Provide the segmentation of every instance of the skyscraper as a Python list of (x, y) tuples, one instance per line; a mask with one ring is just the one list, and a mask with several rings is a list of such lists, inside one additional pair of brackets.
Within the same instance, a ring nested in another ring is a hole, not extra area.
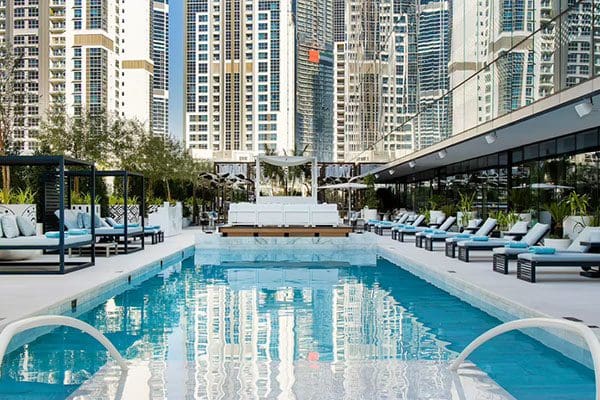
[(194, 157), (203, 159), (249, 161), (260, 151), (280, 153), (291, 150), (294, 146), (294, 114), (295, 106), (294, 63), (294, 31), (291, 2), (280, 0), (226, 0), (217, 2), (205, 0), (187, 0), (185, 4), (186, 31), (185, 58), (185, 143)]
[(297, 151), (306, 150), (304, 154), (316, 156), (319, 161), (333, 161), (333, 15), (332, 0), (295, 0), (296, 48), (296, 125), (295, 146)]
[(448, 65), (450, 54), (449, 0), (420, 0), (418, 5), (417, 24), (417, 34), (418, 90), (417, 97), (419, 111), (415, 133), (415, 149), (427, 147), (448, 137), (451, 131), (451, 124), (450, 111), (451, 99), (449, 95), (445, 96), (448, 92), (449, 86)]
[(154, 134), (165, 136), (169, 134), (168, 124), (169, 116), (169, 109), (168, 105), (169, 101), (169, 9), (168, 0), (154, 0), (153, 5), (152, 36), (152, 60), (154, 65), (153, 84), (152, 115), (152, 129)]
[(68, 3), (58, 0), (0, 0), (0, 36), (2, 41), (12, 46), (15, 54), (22, 58), (15, 75), (17, 100), (22, 105), (15, 119), (13, 143), (18, 151), (32, 151), (36, 150), (40, 124), (52, 104), (65, 106), (65, 111), (71, 115), (108, 113), (137, 119), (150, 128), (153, 121), (153, 109), (152, 104), (154, 71), (153, 54), (153, 40), (152, 21), (155, 8), (150, 0), (84, 0)]
[[(414, 150), (414, 126), (408, 119), (415, 114), (416, 104), (416, 8), (412, 2), (396, 0), (353, 0), (335, 3), (336, 25), (337, 29), (335, 49), (335, 159), (339, 161), (383, 161), (393, 159)], [(346, 32), (343, 36), (339, 30), (342, 12), (344, 16)]]

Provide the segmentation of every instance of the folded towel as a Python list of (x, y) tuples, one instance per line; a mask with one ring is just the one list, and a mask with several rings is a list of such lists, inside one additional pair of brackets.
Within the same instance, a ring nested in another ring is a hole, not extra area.
[(415, 230), (416, 228), (415, 226), (409, 225), (407, 226), (405, 226), (404, 229), (407, 230)]
[(507, 243), (506, 242), (505, 247), (510, 248), (516, 248), (518, 249), (523, 248), (523, 249), (528, 247), (527, 243), (525, 242), (515, 241), (511, 241)]
[(463, 233), (456, 235), (455, 237), (459, 239), (468, 239), (472, 237), (472, 235), (468, 234), (461, 234)]
[(162, 228), (158, 225), (147, 225), (149, 226), (145, 226), (145, 229), (153, 230), (154, 229), (158, 229)]
[[(46, 238), (52, 239), (56, 239), (60, 238), (60, 232), (58, 231), (49, 231), (45, 233)], [(65, 232), (64, 235), (65, 239), (66, 238), (69, 236), (68, 232)]]
[(84, 235), (88, 234), (88, 230), (86, 229), (69, 229), (68, 232), (69, 235), (77, 236), (78, 235)]
[(532, 246), (528, 248), (530, 253), (539, 254), (554, 254), (556, 251), (556, 249), (551, 247), (536, 246)]
[(431, 229), (429, 228), (422, 231), (425, 233), (435, 233), (436, 231), (435, 229)]
[(435, 234), (447, 234), (448, 232), (443, 230), (437, 229), (435, 229), (433, 230)]
[(472, 240), (475, 241), (488, 241), (489, 239), (489, 237), (487, 236), (476, 236), (472, 237)]

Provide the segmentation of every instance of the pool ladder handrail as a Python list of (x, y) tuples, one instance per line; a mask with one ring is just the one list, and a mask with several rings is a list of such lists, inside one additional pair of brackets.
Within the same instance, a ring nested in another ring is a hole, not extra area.
[(510, 331), (528, 328), (554, 328), (563, 329), (577, 333), (585, 340), (592, 357), (596, 388), (596, 394), (595, 399), (600, 400), (600, 341), (593, 331), (587, 326), (581, 323), (562, 319), (540, 318), (530, 318), (506, 322), (483, 333), (468, 345), (453, 362), (450, 366), (450, 370), (457, 371), (461, 365), (472, 352), (486, 342), (497, 336)]
[(14, 335), (26, 330), (48, 326), (65, 326), (81, 330), (94, 338), (107, 349), (109, 353), (115, 360), (121, 368), (124, 373), (128, 368), (127, 362), (108, 338), (94, 327), (80, 320), (71, 317), (55, 315), (45, 315), (41, 316), (30, 317), (15, 321), (7, 325), (0, 334), (0, 373), (5, 354), (9, 344)]

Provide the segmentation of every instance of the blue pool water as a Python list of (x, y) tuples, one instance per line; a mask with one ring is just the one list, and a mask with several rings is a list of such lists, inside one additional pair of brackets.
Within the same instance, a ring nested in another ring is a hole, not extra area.
[[(188, 391), (198, 397), (231, 398), (224, 395), (206, 396), (209, 391), (219, 390), (231, 380), (240, 378), (245, 372), (241, 369), (233, 371), (225, 367), (228, 362), (239, 359), (258, 365), (304, 361), (327, 363), (333, 366), (355, 361), (401, 360), (406, 361), (442, 361), (451, 359), (479, 334), (501, 322), (497, 319), (424, 281), (384, 259), (377, 259), (376, 266), (350, 266), (336, 262), (290, 263), (227, 263), (223, 265), (198, 265), (190, 258), (108, 300), (78, 317), (101, 330), (128, 359), (150, 360), (153, 365), (155, 385), (167, 387), (174, 376), (184, 376)], [(57, 328), (9, 354), (5, 359), (0, 380), (0, 399), (63, 399), (71, 394), (107, 362), (106, 351), (89, 337), (69, 328)], [(586, 399), (594, 397), (594, 384), (592, 371), (520, 333), (510, 333), (496, 339), (476, 352), (470, 359), (517, 399)], [(249, 373), (261, 386), (261, 366)]]

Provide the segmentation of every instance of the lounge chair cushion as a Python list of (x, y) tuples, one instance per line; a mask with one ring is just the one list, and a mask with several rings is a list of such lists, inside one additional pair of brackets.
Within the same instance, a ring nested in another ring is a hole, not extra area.
[(22, 216), (16, 216), (16, 221), (19, 231), (22, 236), (32, 236), (36, 235), (36, 229), (34, 225), (26, 218)]
[(489, 239), (489, 237), (485, 236), (475, 236), (471, 239), (474, 241), (483, 242), (487, 242)]
[[(51, 239), (55, 239), (60, 238), (60, 232), (58, 231), (49, 231), (45, 233), (45, 237)], [(64, 233), (66, 239), (69, 235), (69, 233), (67, 232)]]
[(528, 248), (530, 253), (539, 254), (555, 254), (557, 249), (550, 247), (536, 246), (532, 246)]
[(493, 231), (496, 226), (497, 222), (497, 220), (492, 218), (488, 218), (475, 234), (475, 236), (487, 236)]
[(583, 241), (589, 241), (592, 235), (594, 235), (600, 231), (600, 227), (585, 227), (579, 234), (575, 239), (571, 245), (567, 249), (567, 251), (574, 252), (585, 252), (589, 251), (589, 246), (582, 246), (581, 243)]
[(109, 226), (113, 227), (113, 226), (117, 225), (117, 223), (113, 218), (109, 217), (105, 218), (105, 220)]
[(507, 235), (514, 234), (523, 234), (528, 232), (528, 222), (526, 221), (517, 221), (511, 228), (507, 233)]
[(506, 241), (498, 239), (479, 240), (475, 240), (475, 238), (471, 238), (471, 240), (467, 240), (457, 241), (457, 245), (460, 247), (467, 247), (473, 249), (482, 248), (497, 247), (501, 247), (505, 245)]
[[(85, 227), (85, 213), (79, 212), (77, 215), (77, 227), (80, 229), (84, 229)], [(70, 229), (72, 228), (67, 228)]]
[(471, 219), (473, 220), (469, 220), (466, 228), (476, 228), (481, 224), (482, 220), (480, 219)]
[(1, 217), (1, 222), (3, 233), (6, 238), (15, 238), (19, 236), (19, 231), (15, 215), (5, 215)]
[(456, 217), (451, 216), (451, 217), (446, 218), (446, 219), (442, 225), (440, 225), (438, 229), (442, 231), (446, 231), (452, 227), (456, 221)]
[(495, 254), (502, 254), (508, 256), (515, 256), (521, 254), (526, 253), (529, 251), (527, 247), (525, 248), (504, 247), (498, 247), (493, 250), (494, 255)]
[[(124, 229), (120, 228), (113, 228), (115, 227), (108, 228), (102, 227), (104, 228), (96, 228), (95, 232), (97, 236), (112, 235), (124, 235)], [(128, 227), (128, 234), (132, 234), (141, 232), (143, 231), (141, 227)]]
[(597, 262), (600, 267), (600, 254), (575, 252), (559, 251), (553, 254), (537, 254), (528, 252), (520, 254), (517, 257), (521, 260), (541, 262), (552, 262), (554, 263), (563, 262), (566, 267), (571, 263), (576, 264), (580, 262)]
[(520, 249), (526, 249), (529, 247), (527, 243), (523, 241), (511, 241), (507, 243), (506, 242), (505, 247)]
[[(70, 210), (66, 209), (64, 211), (64, 224), (67, 229), (74, 229), (83, 228), (83, 225), (79, 227), (78, 220), (78, 212), (74, 210)], [(58, 219), (60, 214), (58, 209), (54, 213)]]
[(547, 224), (538, 223), (533, 226), (521, 240), (520, 242), (526, 243), (527, 245), (532, 246), (538, 243), (549, 230), (550, 226)]

